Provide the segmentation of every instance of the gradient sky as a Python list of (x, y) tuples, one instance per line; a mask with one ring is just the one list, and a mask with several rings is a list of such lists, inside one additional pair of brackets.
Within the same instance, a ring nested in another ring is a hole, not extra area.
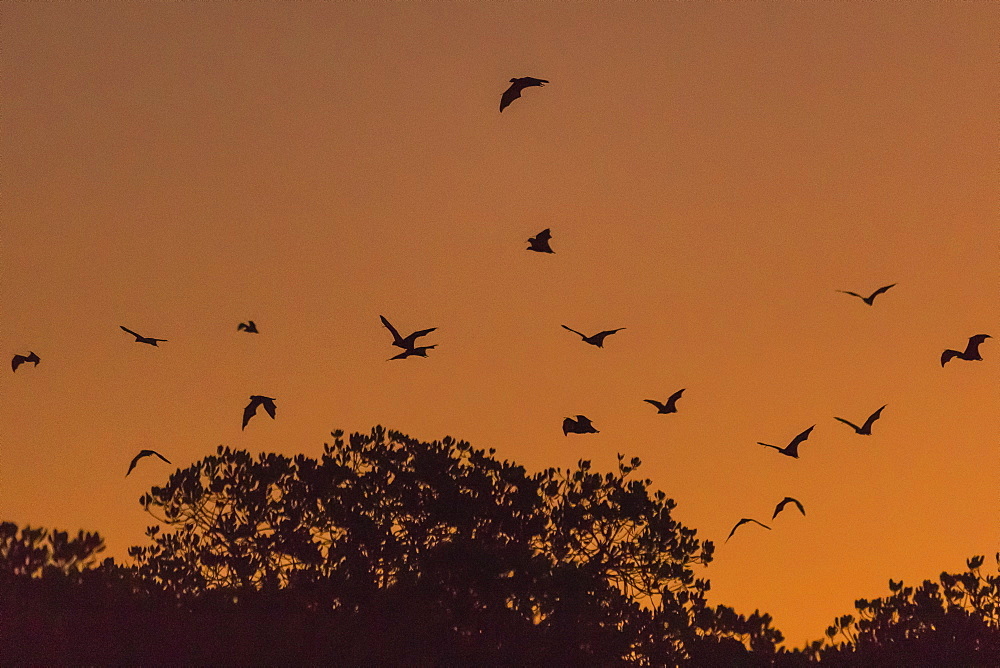
[[(2, 240), (0, 247), (0, 350), (8, 357), (34, 350), (43, 362), (0, 375), (0, 518), (21, 524), (100, 531), (118, 559), (151, 522), (136, 500), (175, 468), (148, 458), (126, 479), (127, 462), (141, 448), (154, 448), (183, 468), (219, 445), (318, 457), (331, 430), (366, 431), (378, 423), (428, 441), (451, 434), (536, 470), (585, 458), (610, 471), (618, 452), (643, 459), (642, 473), (678, 502), (676, 517), (718, 545), (715, 562), (699, 574), (712, 580), (711, 602), (770, 612), (792, 646), (820, 637), (834, 616), (852, 611), (855, 598), (885, 595), (888, 578), (920, 581), (999, 549), (1000, 340), (983, 344), (984, 362), (939, 362), (940, 353), (981, 332), (1000, 337), (998, 3), (948, 2), (375, 3), (3, 3), (0, 9)], [(385, 362), (394, 352), (380, 313), (406, 332), (436, 325), (430, 358)], [(251, 393), (277, 397), (277, 420), (258, 416), (241, 432), (240, 417)], [(498, 114), (499, 98), (512, 76), (550, 79)], [(797, 461), (757, 445), (757, 440), (781, 445), (815, 423)], [(858, 421), (888, 403), (872, 437), (859, 437), (832, 416)], [(591, 417), (600, 434), (563, 436), (560, 421), (579, 412)], [(598, 350), (559, 326), (590, 332), (625, 326)], [(526, 238), (551, 227), (554, 256), (525, 252)], [(678, 415), (660, 415), (647, 403), (684, 387)], [(869, 291), (898, 282), (871, 307), (837, 290)], [(770, 513), (786, 494), (802, 500), (808, 515)], [(118, 325), (170, 341), (155, 348), (135, 343)], [(741, 516), (765, 520), (773, 531), (747, 526), (722, 543)], [(236, 333), (246, 319), (256, 320), (260, 335)]]

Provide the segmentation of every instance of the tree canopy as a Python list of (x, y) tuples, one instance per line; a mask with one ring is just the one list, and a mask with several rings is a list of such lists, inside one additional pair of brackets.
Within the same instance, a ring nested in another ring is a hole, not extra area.
[(998, 568), (995, 574), (983, 573), (984, 555), (967, 559), (967, 572), (952, 574), (942, 571), (937, 582), (925, 580), (918, 586), (905, 586), (902, 581), (889, 580), (890, 595), (873, 600), (859, 599), (854, 603), (859, 616), (847, 614), (837, 618), (826, 632), (830, 645), (816, 653), (825, 662), (841, 665), (879, 665), (1000, 666), (1000, 552), (995, 559)]
[(590, 661), (644, 660), (653, 655), (671, 663), (728, 639), (737, 650), (772, 648), (781, 638), (766, 615), (743, 616), (705, 603), (708, 580), (696, 577), (694, 568), (711, 562), (713, 545), (671, 517), (675, 503), (661, 491), (651, 492), (650, 481), (631, 477), (640, 460), (620, 457), (617, 472), (593, 473), (589, 461), (580, 461), (576, 470), (550, 468), (536, 473), (450, 438), (428, 443), (377, 427), (369, 434), (334, 434), (320, 459), (263, 454), (255, 458), (243, 451), (224, 448), (172, 476), (167, 484), (143, 496), (140, 503), (170, 531), (150, 527), (151, 546), (131, 549), (141, 575), (182, 597), (219, 589), (256, 595), (285, 592), (311, 609), (344, 612), (363, 617), (415, 606), (434, 610), (442, 646), (475, 636), (478, 649), (494, 657), (531, 648), (537, 657), (555, 653)]
[(17, 525), (11, 522), (0, 522), (0, 577), (6, 578), (17, 577), (37, 578), (46, 575), (52, 576), (58, 574), (69, 576), (96, 566), (97, 554), (105, 549), (103, 538), (95, 533), (79, 531), (76, 537), (70, 538), (68, 532), (26, 527), (19, 530)]
[(428, 443), (377, 427), (368, 434), (335, 433), (319, 458), (250, 453), (225, 447), (173, 475), (139, 500), (158, 523), (148, 528), (149, 544), (129, 549), (135, 563), (127, 566), (97, 559), (105, 544), (97, 533), (53, 531), (0, 523), (0, 660), (13, 664), (118, 663), (408, 665), (601, 665), (796, 666), (819, 662), (834, 665), (1000, 665), (1000, 574), (983, 573), (984, 557), (970, 558), (967, 571), (914, 587), (890, 580), (888, 597), (856, 601), (857, 614), (838, 617), (824, 639), (797, 650), (776, 647), (783, 640), (766, 613), (739, 614), (731, 608), (706, 603), (709, 582), (695, 572), (712, 561), (713, 545), (672, 518), (675, 502), (634, 474), (641, 462), (619, 455), (617, 470), (599, 474), (584, 460), (574, 469), (549, 468), (536, 473), (451, 437)]

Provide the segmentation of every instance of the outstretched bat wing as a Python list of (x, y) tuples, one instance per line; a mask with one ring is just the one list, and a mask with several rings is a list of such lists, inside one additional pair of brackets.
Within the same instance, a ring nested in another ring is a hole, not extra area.
[(383, 325), (389, 330), (392, 335), (394, 340), (394, 344), (398, 345), (402, 342), (402, 338), (399, 333), (389, 322), (385, 317), (380, 315), (380, 319)]
[(153, 450), (143, 449), (131, 460), (126, 476), (127, 477), (135, 467), (139, 460), (145, 457), (154, 455), (166, 463), (172, 463), (161, 454)]
[(241, 429), (245, 429), (250, 419), (255, 415), (258, 404), (259, 406), (259, 401), (255, 400), (251, 400), (249, 404), (245, 408), (243, 414), (242, 425)]
[(276, 407), (275, 403), (273, 399), (270, 399), (262, 401), (262, 405), (269, 416), (274, 420), (276, 413)]
[(779, 502), (776, 506), (772, 515), (772, 520), (776, 518), (777, 514), (778, 514), (782, 511), (789, 501), (788, 496), (786, 498)]
[(428, 334), (436, 330), (436, 326), (431, 328), (416, 331), (410, 334), (409, 339), (415, 339)]
[(746, 519), (742, 519), (736, 523), (727, 537), (726, 542), (733, 536), (737, 528), (748, 521)]
[(897, 284), (891, 284), (886, 286), (881, 287), (873, 292), (868, 299), (871, 300), (877, 296), (885, 292)]
[(884, 405), (867, 418), (862, 428), (864, 430), (870, 432), (872, 426), (875, 421), (879, 419), (882, 412), (887, 405)]
[(975, 359), (978, 354), (978, 347), (988, 338), (992, 338), (988, 335), (983, 335), (981, 334), (970, 337), (964, 355), (964, 359)]
[(521, 96), (521, 91), (525, 85), (519, 82), (514, 82), (502, 95), (499, 110), (501, 112), (515, 100)]
[(789, 444), (789, 448), (794, 450), (800, 444), (809, 437), (809, 435), (816, 425), (814, 425), (809, 428), (805, 430), (794, 438), (792, 442)]
[(770, 527), (754, 519), (750, 518), (743, 518), (734, 526), (726, 540), (727, 542), (731, 538), (737, 528), (743, 524), (747, 523), (752, 522), (756, 523), (766, 529), (771, 529)]
[(845, 419), (835, 416), (834, 419), (839, 421), (851, 427), (856, 431), (860, 431), (861, 427)]
[(941, 356), (941, 365), (942, 367), (950, 360), (955, 357), (959, 357), (963, 354), (958, 351), (951, 349), (946, 349)]
[(810, 432), (814, 429), (815, 425), (814, 425), (796, 436), (782, 451), (783, 453), (792, 457), (798, 458), (798, 448), (801, 443), (808, 438)]
[(798, 500), (791, 497), (785, 497), (782, 501), (778, 503), (776, 507), (772, 516), (772, 519), (775, 519), (777, 515), (783, 510), (788, 503), (794, 503), (798, 508), (803, 515), (805, 515), (805, 511), (802, 505)]

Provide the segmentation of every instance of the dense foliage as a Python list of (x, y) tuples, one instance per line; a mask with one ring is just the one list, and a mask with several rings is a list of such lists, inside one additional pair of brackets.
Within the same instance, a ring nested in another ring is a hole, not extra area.
[(640, 462), (619, 457), (618, 472), (600, 475), (583, 460), (575, 471), (551, 469), (530, 475), (521, 467), (454, 439), (426, 443), (378, 428), (367, 435), (336, 433), (319, 461), (302, 455), (291, 458), (268, 454), (256, 457), (226, 448), (173, 475), (167, 485), (144, 496), (141, 503), (172, 531), (151, 527), (152, 546), (132, 549), (141, 575), (182, 596), (213, 590), (294, 593), (308, 609), (349, 613), (358, 618), (410, 609), (415, 620), (426, 621), (428, 610), (438, 626), (436, 648), (472, 643), (485, 656), (575, 658), (582, 661), (674, 662), (699, 651), (717, 651), (717, 640), (738, 638), (729, 647), (771, 649), (780, 638), (765, 614), (747, 618), (706, 605), (707, 580), (696, 578), (693, 568), (710, 562), (713, 546), (670, 517), (675, 502), (630, 475)]
[(1000, 666), (1000, 552), (995, 559), (999, 570), (994, 574), (983, 574), (984, 556), (969, 558), (966, 572), (957, 574), (941, 573), (938, 582), (927, 580), (917, 587), (905, 586), (903, 582), (889, 581), (890, 596), (872, 600), (860, 599), (854, 602), (859, 616), (845, 615), (837, 619), (826, 631), (830, 644), (817, 654), (826, 662), (841, 665), (877, 665)]
[(18, 577), (37, 578), (46, 575), (53, 576), (57, 573), (68, 577), (96, 565), (96, 555), (104, 549), (104, 541), (98, 534), (79, 531), (76, 537), (70, 538), (68, 533), (63, 531), (50, 532), (46, 529), (25, 527), (19, 531), (16, 524), (3, 521), (0, 525), (0, 578), (7, 579)]
[(620, 457), (617, 471), (600, 475), (584, 460), (573, 470), (548, 469), (537, 474), (452, 438), (426, 443), (378, 427), (369, 434), (335, 435), (320, 459), (249, 453), (225, 448), (172, 475), (165, 486), (154, 488), (139, 501), (160, 523), (149, 528), (150, 545), (131, 548), (134, 566), (96, 560), (104, 541), (95, 533), (70, 534), (0, 523), (0, 663), (41, 665), (130, 663), (408, 665), (613, 665), (796, 666), (819, 662), (835, 665), (1000, 665), (1000, 574), (983, 574), (983, 557), (970, 558), (967, 571), (911, 588), (890, 580), (890, 596), (856, 602), (858, 616), (843, 615), (827, 630), (827, 639), (798, 650), (775, 649), (782, 637), (766, 614), (739, 615), (730, 608), (705, 603), (709, 583), (694, 572), (711, 561), (714, 546), (671, 518), (674, 502), (632, 475), (641, 462)]

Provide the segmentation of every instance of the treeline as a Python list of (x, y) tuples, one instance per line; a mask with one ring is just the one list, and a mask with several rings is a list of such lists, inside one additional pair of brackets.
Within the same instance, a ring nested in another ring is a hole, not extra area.
[(224, 449), (172, 475), (164, 487), (155, 487), (139, 501), (159, 522), (148, 529), (150, 545), (130, 548), (131, 565), (98, 560), (104, 544), (100, 536), (0, 525), (0, 665), (124, 664), (311, 665), (793, 666), (819, 662), (835, 665), (1000, 665), (1000, 575), (983, 573), (983, 557), (970, 558), (967, 571), (912, 587), (890, 581), (890, 594), (874, 601), (858, 600), (856, 614), (837, 618), (824, 639), (795, 650), (777, 647), (783, 639), (767, 613), (744, 614), (705, 602), (710, 583), (693, 569), (711, 562), (714, 546), (672, 518), (673, 501), (632, 474), (641, 462), (620, 457), (617, 471), (599, 474), (584, 460), (573, 470), (549, 469), (533, 474), (488, 452), (451, 439), (426, 443), (378, 427), (369, 434), (335, 434), (320, 460)]

